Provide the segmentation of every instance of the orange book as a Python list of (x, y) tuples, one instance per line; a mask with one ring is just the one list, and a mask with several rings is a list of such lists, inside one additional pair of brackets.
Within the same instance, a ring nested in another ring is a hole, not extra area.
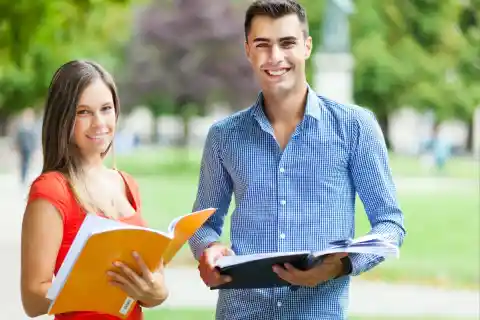
[(122, 261), (138, 273), (140, 271), (132, 255), (132, 251), (137, 251), (152, 272), (157, 268), (162, 258), (166, 266), (189, 239), (217, 209), (210, 208), (182, 216), (171, 222), (166, 233), (148, 228), (130, 225), (91, 214), (87, 215), (47, 294), (47, 298), (52, 301), (49, 308), (48, 315), (77, 311), (91, 311), (109, 314), (124, 318), (129, 315), (136, 303), (121, 290), (108, 283), (107, 271), (116, 269), (113, 265), (113, 261)]

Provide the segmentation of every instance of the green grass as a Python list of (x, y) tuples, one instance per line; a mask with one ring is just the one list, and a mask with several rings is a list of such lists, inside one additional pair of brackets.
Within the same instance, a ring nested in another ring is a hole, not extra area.
[[(478, 210), (480, 203), (477, 187), (444, 187), (434, 189), (411, 189), (399, 188), (399, 199), (404, 212), (407, 235), (399, 260), (388, 261), (361, 277), (371, 279), (379, 279), (391, 281), (432, 284), (453, 287), (479, 287), (480, 254), (478, 249), (480, 217)], [(129, 156), (118, 157), (118, 167), (134, 175), (140, 184), (143, 206), (143, 214), (152, 227), (165, 230), (171, 220), (178, 216), (190, 212), (195, 198), (198, 175), (198, 159), (201, 153), (192, 150), (187, 156), (181, 151), (170, 150), (154, 153), (150, 151), (141, 153), (133, 158)], [(409, 158), (392, 157), (393, 172), (416, 173), (422, 168)], [(464, 159), (454, 159), (449, 170), (451, 175), (467, 177), (469, 172), (473, 173), (473, 162), (461, 170), (455, 166), (466, 166), (468, 161)], [(359, 200), (356, 220), (358, 237), (369, 230), (369, 223)], [(184, 246), (172, 263), (179, 264), (190, 264), (194, 262), (188, 247)], [(227, 218), (222, 237), (224, 242), (228, 242), (229, 217)]]
[[(399, 196), (404, 213), (407, 234), (400, 259), (388, 261), (363, 276), (370, 279), (381, 279), (385, 280), (478, 288), (480, 261), (478, 249), (479, 237), (479, 216), (478, 212), (479, 202), (477, 190), (465, 188), (442, 191), (400, 191)], [(192, 176), (182, 176), (175, 178), (167, 176), (139, 177), (138, 181), (142, 192), (143, 214), (152, 227), (166, 230), (169, 222), (177, 216), (190, 212), (196, 193), (196, 178)], [(362, 205), (358, 201), (357, 224), (357, 235), (363, 234), (370, 229)], [(193, 263), (188, 246), (184, 246), (173, 263)], [(228, 242), (229, 217), (227, 218), (223, 240)]]
[[(181, 309), (158, 309), (158, 310), (145, 311), (145, 320), (164, 320), (168, 319), (189, 320), (210, 320), (214, 319), (214, 311), (209, 310)], [(445, 318), (437, 317), (433, 318), (417, 317), (383, 317), (375, 317), (367, 316), (363, 317), (351, 316), (348, 320), (434, 320), (432, 319), (441, 320), (468, 320), (468, 318)]]
[[(119, 168), (137, 175), (155, 175), (159, 173), (178, 175), (194, 175), (198, 174), (199, 164), (201, 157), (202, 150), (200, 148), (190, 149), (159, 148), (157, 149), (147, 148), (149, 149), (140, 149), (134, 154), (125, 154), (116, 156), (116, 162)], [(390, 154), (390, 162), (393, 172), (396, 176), (409, 177), (425, 177), (439, 175), (433, 170), (427, 170), (418, 157)], [(457, 157), (450, 159), (441, 175), (445, 177), (449, 177), (467, 179), (478, 179), (480, 176), (480, 167), (475, 159), (467, 157)]]
[(410, 156), (401, 156), (393, 154), (390, 154), (390, 164), (393, 172), (396, 176), (409, 177), (421, 177), (438, 176), (465, 179), (478, 179), (480, 176), (480, 167), (477, 160), (470, 157), (456, 157), (451, 159), (447, 162), (443, 172), (437, 173), (434, 168), (430, 170), (426, 168), (422, 162), (418, 157)]
[[(365, 275), (367, 277), (393, 281), (411, 282), (449, 286), (479, 287), (480, 254), (478, 248), (480, 240), (479, 229), (480, 222), (478, 210), (480, 206), (478, 192), (475, 188), (470, 189), (462, 188), (445, 191), (426, 192), (400, 192), (399, 197), (404, 214), (407, 233), (399, 260), (390, 260)], [(361, 234), (369, 230), (369, 224), (362, 206), (360, 204), (357, 216), (357, 232)]]

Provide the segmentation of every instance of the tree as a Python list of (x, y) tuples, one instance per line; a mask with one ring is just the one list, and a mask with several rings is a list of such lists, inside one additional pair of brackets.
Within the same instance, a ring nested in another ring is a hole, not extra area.
[[(473, 107), (480, 107), (480, 0), (472, 1), (464, 7), (459, 17), (459, 27), (465, 38), (466, 45), (468, 49), (463, 52), (458, 62), (458, 73), (459, 77), (469, 91), (467, 95), (471, 100), (464, 103)], [(471, 110), (465, 110), (461, 104), (456, 104), (456, 112), (460, 118), (469, 123), (469, 128), (467, 142), (468, 149), (471, 151), (473, 147), (473, 122)]]
[(20, 0), (15, 2), (4, 1), (0, 2), (0, 87), (0, 131), (5, 129), (4, 124), (9, 115), (29, 106), (37, 106), (44, 98), (51, 77), (56, 68), (68, 60), (76, 58), (91, 58), (99, 61), (111, 70), (115, 65), (115, 47), (126, 38), (128, 29), (129, 9), (126, 0), (112, 0), (101, 2), (90, 0), (56, 0), (44, 1)]
[(461, 65), (462, 58), (466, 55), (471, 57), (473, 46), (458, 29), (458, 22), (464, 6), (458, 0), (446, 0), (441, 2), (416, 0), (404, 1), (387, 0), (380, 2), (371, 0), (358, 2), (357, 13), (352, 20), (352, 32), (356, 62), (355, 83), (355, 97), (358, 103), (372, 108), (377, 115), (384, 131), (388, 131), (388, 115), (397, 108), (411, 106), (419, 110), (432, 109), (440, 120), (455, 117), (465, 119), (465, 115), (472, 115), (475, 92), (470, 89), (472, 84), (466, 81)]
[(174, 1), (154, 0), (147, 6), (139, 10), (133, 38), (129, 46), (127, 60), (128, 72), (126, 76), (128, 81), (122, 84), (125, 102), (129, 105), (144, 104), (150, 108), (155, 120), (161, 113), (180, 115), (183, 120), (184, 135), (179, 144), (185, 146), (189, 132), (189, 119), (194, 114), (204, 114), (207, 106), (214, 102), (225, 102), (237, 108), (245, 108), (257, 91), (243, 47), (243, 22), (237, 6), (230, 1), (218, 0), (180, 0)]
[[(471, 65), (479, 65), (478, 27), (473, 27), (480, 11), (478, 0), (471, 1), (467, 7), (457, 0), (431, 1), (362, 0), (355, 2), (355, 12), (350, 19), (351, 25), (352, 49), (355, 60), (354, 89), (354, 98), (356, 103), (372, 109), (376, 114), (384, 132), (388, 132), (388, 116), (397, 109), (408, 106), (421, 110), (432, 109), (440, 120), (455, 117), (471, 122), (473, 108), (478, 105), (479, 69)], [(302, 0), (309, 16), (310, 32), (313, 38), (315, 51), (321, 42), (321, 34), (323, 11), (323, 3), (313, 0)], [(316, 66), (311, 58), (308, 69), (309, 81)], [(468, 28), (463, 27), (459, 33), (459, 23), (460, 19)]]

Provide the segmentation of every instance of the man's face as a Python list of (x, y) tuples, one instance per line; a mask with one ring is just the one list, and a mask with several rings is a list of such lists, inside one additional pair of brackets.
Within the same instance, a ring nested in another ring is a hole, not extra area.
[(300, 83), (304, 84), (305, 78), (305, 60), (308, 59), (311, 53), (312, 41), (311, 37), (305, 38), (304, 29), (296, 14), (291, 14), (280, 18), (274, 19), (267, 16), (256, 16), (252, 21), (251, 28), (248, 36), (248, 40), (245, 44), (246, 54), (251, 64), (262, 89), (262, 90), (277, 94), (288, 93)]

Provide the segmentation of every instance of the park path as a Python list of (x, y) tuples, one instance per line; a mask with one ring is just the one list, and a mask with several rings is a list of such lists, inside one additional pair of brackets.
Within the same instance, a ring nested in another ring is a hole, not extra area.
[[(357, 279), (353, 280), (351, 291), (350, 314), (373, 316), (414, 316), (419, 317), (426, 316), (461, 316), (479, 318), (480, 294), (474, 291), (451, 291), (435, 288), (407, 285), (396, 285), (378, 282), (368, 282)], [(0, 178), (0, 202), (2, 206), (2, 222), (0, 226), (0, 247), (4, 260), (0, 275), (1, 284), (3, 288), (0, 292), (0, 319), (18, 320), (28, 319), (24, 314), (21, 304), (19, 287), (20, 265), (20, 236), (22, 213), (25, 203), (26, 191), (18, 186), (16, 179), (12, 174), (2, 174)], [(166, 273), (167, 282), (171, 291), (170, 297), (162, 307), (176, 308), (181, 307), (214, 308), (216, 300), (216, 292), (210, 290), (203, 285), (195, 269), (177, 268), (171, 269), (167, 268)], [(439, 185), (432, 182), (425, 181), (423, 186), (420, 180), (399, 182), (399, 188), (427, 187), (427, 185)], [(43, 320), (51, 317), (38, 317)], [(469, 182), (457, 182), (463, 185)]]

